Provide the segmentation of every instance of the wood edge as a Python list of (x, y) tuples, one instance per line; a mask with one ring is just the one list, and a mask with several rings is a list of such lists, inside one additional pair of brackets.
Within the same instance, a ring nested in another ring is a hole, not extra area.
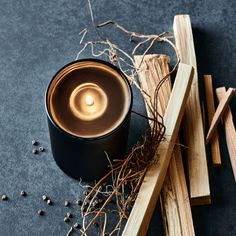
[[(207, 75), (203, 75), (204, 87), (205, 93), (205, 97), (207, 110), (208, 122), (209, 126), (211, 125), (212, 119), (214, 115), (215, 111), (214, 92), (212, 79), (212, 75), (208, 74)], [(220, 150), (219, 139), (218, 130), (216, 129), (214, 134), (210, 143), (211, 147), (211, 153), (212, 165), (215, 167), (219, 167), (222, 165), (221, 160), (221, 155)]]
[(210, 196), (205, 196), (201, 197), (191, 198), (190, 202), (191, 206), (196, 206), (207, 205), (211, 205), (212, 201), (211, 200), (211, 196), (209, 195)]

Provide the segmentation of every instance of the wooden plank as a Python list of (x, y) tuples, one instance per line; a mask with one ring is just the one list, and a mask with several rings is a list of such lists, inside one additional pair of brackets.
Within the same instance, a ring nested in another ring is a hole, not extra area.
[(151, 165), (146, 174), (129, 217), (122, 235), (125, 236), (144, 236), (146, 233), (157, 201), (159, 197), (160, 193), (170, 161), (172, 153), (178, 133), (180, 124), (184, 111), (187, 99), (191, 85), (193, 74), (193, 69), (191, 66), (180, 63), (179, 67), (174, 85), (168, 105), (163, 121), (166, 128), (165, 136), (165, 140), (161, 142), (157, 150), (155, 155), (158, 161)]
[[(175, 146), (175, 147), (166, 176), (161, 193), (161, 197), (162, 215), (164, 224), (165, 236), (195, 236), (191, 211), (185, 176), (183, 166), (181, 152), (179, 146)], [(140, 83), (143, 89), (151, 96), (152, 101), (154, 98), (154, 90), (162, 78), (163, 79), (169, 72), (169, 56), (153, 54), (151, 55), (146, 55), (140, 68), (141, 75), (139, 77)], [(169, 99), (171, 92), (171, 86), (172, 88), (170, 77), (168, 78), (159, 90), (158, 95), (160, 103), (158, 105), (158, 112), (163, 115), (164, 115)], [(137, 66), (139, 66), (143, 56), (135, 56), (134, 59)], [(152, 113), (147, 109), (148, 116), (152, 118)]]
[[(233, 120), (233, 117), (229, 106), (228, 106), (223, 117), (224, 123), (225, 132), (226, 140), (227, 145), (230, 159), (232, 168), (233, 170), (234, 177), (236, 183), (236, 133)], [(216, 89), (216, 94), (219, 101), (221, 101), (226, 94), (226, 90), (225, 87), (221, 87)]]
[(171, 176), (170, 174), (171, 180), (172, 182), (175, 187), (175, 190), (178, 204), (181, 223), (182, 233), (183, 236), (193, 236), (195, 235), (193, 223), (191, 210), (189, 196), (187, 189), (185, 176), (179, 173), (184, 173), (184, 169), (182, 159), (181, 153), (180, 146), (177, 145), (175, 148), (172, 159), (174, 160), (170, 162), (170, 170)]
[(230, 101), (234, 94), (235, 90), (236, 89), (230, 88), (229, 88), (225, 95), (220, 101), (215, 113), (212, 119), (212, 120), (206, 139), (206, 143), (208, 143), (212, 137), (220, 120), (220, 119), (224, 113), (227, 108)]
[(193, 38), (191, 24), (189, 15), (178, 15), (174, 17), (174, 22), (173, 26), (176, 44), (179, 54), (182, 63), (185, 63), (194, 66), (194, 76), (192, 85), (190, 93), (185, 112), (183, 125), (184, 133), (185, 145), (187, 146), (186, 153), (187, 158), (188, 162), (189, 182), (191, 203), (196, 205), (201, 204), (210, 204), (210, 192), (208, 172), (206, 156), (205, 145), (205, 141), (203, 129), (202, 117), (199, 97), (198, 84), (198, 80), (196, 60)]
[[(143, 62), (140, 67), (139, 73), (139, 79), (141, 87), (150, 95), (151, 99), (150, 101), (148, 97), (146, 97), (145, 104), (147, 109), (147, 113), (149, 117), (153, 117), (153, 116), (149, 109), (151, 102), (153, 102), (154, 98), (155, 89), (159, 82), (163, 77), (169, 73), (169, 69), (168, 65), (169, 61), (169, 57), (162, 55), (153, 54), (151, 55), (146, 55), (143, 60)], [(168, 236), (177, 235), (182, 236), (181, 223), (178, 208), (176, 196), (170, 177), (169, 168), (161, 191), (161, 199), (162, 219), (163, 219), (165, 235)], [(168, 103), (165, 101), (169, 99), (171, 91), (171, 82), (169, 77), (166, 82), (162, 86), (158, 93), (159, 100), (158, 101), (158, 112), (163, 115), (163, 111), (165, 110)], [(135, 56), (134, 60), (137, 67), (139, 66), (142, 60), (143, 56)], [(167, 98), (162, 104), (161, 100), (163, 100), (163, 96)], [(150, 121), (150, 127), (152, 124)]]
[[(215, 111), (215, 108), (214, 97), (212, 81), (212, 76), (210, 75), (204, 75), (205, 94), (207, 107), (208, 117), (208, 121), (210, 127)], [(221, 156), (220, 152), (219, 137), (217, 129), (211, 140), (211, 150), (212, 162), (215, 167), (221, 166)]]

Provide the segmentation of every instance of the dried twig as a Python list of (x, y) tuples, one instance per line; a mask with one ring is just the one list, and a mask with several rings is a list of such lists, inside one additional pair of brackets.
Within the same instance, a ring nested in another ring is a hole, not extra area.
[[(158, 112), (158, 92), (160, 88), (166, 80), (173, 72), (177, 67), (180, 61), (178, 52), (174, 44), (170, 39), (174, 37), (169, 33), (165, 32), (158, 34), (145, 35), (128, 30), (113, 20), (109, 20), (96, 26), (90, 0), (88, 0), (90, 14), (92, 23), (99, 39), (95, 41), (90, 41), (83, 43), (88, 32), (86, 28), (80, 32), (81, 38), (80, 43), (83, 47), (77, 54), (76, 59), (80, 58), (82, 52), (90, 47), (92, 56), (96, 57), (107, 56), (110, 62), (118, 66), (131, 83), (135, 85), (143, 96), (145, 100), (150, 100), (147, 104), (151, 104), (149, 108), (152, 114), (152, 119), (142, 114), (141, 116), (151, 120), (152, 124), (151, 132), (144, 133), (143, 142), (135, 144), (131, 151), (124, 159), (111, 161), (109, 156), (106, 154), (110, 167), (110, 171), (94, 185), (84, 185), (80, 182), (81, 187), (89, 187), (90, 191), (85, 198), (81, 209), (81, 213), (83, 217), (83, 227), (81, 230), (82, 235), (86, 236), (95, 220), (104, 217), (101, 235), (105, 235), (108, 224), (109, 203), (115, 200), (117, 209), (112, 212), (117, 214), (118, 219), (109, 236), (119, 233), (123, 219), (127, 219), (131, 208), (135, 200), (145, 174), (149, 166), (154, 162), (158, 161), (158, 159), (154, 159), (154, 155), (159, 144), (162, 140), (164, 136), (165, 130), (163, 123), (163, 118)], [(155, 90), (154, 100), (151, 101), (150, 95), (140, 87), (136, 77), (142, 63), (143, 59), (137, 68), (131, 55), (122, 49), (115, 43), (109, 39), (102, 36), (100, 31), (108, 25), (112, 25), (127, 34), (131, 40), (136, 39), (137, 42), (132, 49), (132, 54), (136, 53), (141, 47), (144, 49), (143, 58), (148, 53), (155, 43), (160, 42), (164, 42), (171, 46), (174, 50), (176, 55), (177, 61), (170, 73), (163, 78), (157, 86)], [(99, 197), (104, 200), (102, 204), (94, 210), (92, 207)], [(91, 199), (85, 212), (85, 203)], [(104, 185), (110, 177), (110, 184), (106, 184), (105, 190)], [(95, 50), (95, 46), (99, 46), (99, 51)]]

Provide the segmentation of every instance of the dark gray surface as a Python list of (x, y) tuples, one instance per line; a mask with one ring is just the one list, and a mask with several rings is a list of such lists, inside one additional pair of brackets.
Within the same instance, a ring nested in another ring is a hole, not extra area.
[[(31, 235), (65, 235), (69, 228), (63, 221), (64, 214), (68, 211), (63, 206), (64, 199), (73, 200), (80, 196), (81, 192), (78, 182), (64, 175), (56, 165), (51, 155), (44, 106), (44, 91), (52, 76), (60, 67), (74, 59), (79, 48), (79, 31), (85, 27), (91, 28), (89, 13), (86, 1), (70, 0), (33, 1), (27, 0), (0, 0), (0, 168), (0, 194), (7, 193), (10, 198), (9, 202), (0, 202), (0, 236)], [(172, 30), (173, 18), (175, 14), (184, 13), (190, 14), (194, 31), (196, 43), (200, 76), (204, 73), (214, 74), (214, 87), (227, 86), (236, 87), (235, 73), (236, 69), (235, 22), (235, 16), (236, 4), (234, 0), (228, 1), (213, 0), (205, 1), (168, 1), (120, 0), (122, 1), (97, 0), (92, 2), (97, 22), (102, 22), (108, 19), (115, 19), (121, 24), (132, 30), (144, 33), (152, 33)], [(220, 169), (212, 168), (209, 155), (208, 159), (212, 197), (212, 206), (193, 207), (193, 214), (196, 236), (231, 236), (236, 235), (236, 191), (224, 136), (221, 128), (221, 145), (223, 165)], [(137, 140), (146, 128), (146, 122), (141, 118), (133, 116), (131, 128), (131, 142)], [(163, 235), (159, 206), (149, 229), (148, 236)], [(37, 156), (31, 155), (31, 142), (32, 138), (37, 138), (48, 151)], [(127, 48), (126, 38), (117, 31), (111, 29), (110, 34), (118, 40), (123, 48)], [(145, 108), (139, 95), (135, 91), (134, 110), (144, 112)], [(55, 206), (46, 206), (41, 200), (41, 196), (44, 192), (56, 200)], [(39, 218), (36, 213), (39, 208), (46, 209), (46, 217)], [(23, 200), (18, 193), (23, 189), (30, 194)], [(231, 106), (235, 117), (236, 107), (236, 98), (234, 97)], [(157, 52), (162, 53), (161, 46), (156, 46)], [(88, 57), (90, 52), (84, 52), (82, 57)], [(78, 210), (71, 210), (77, 215)]]

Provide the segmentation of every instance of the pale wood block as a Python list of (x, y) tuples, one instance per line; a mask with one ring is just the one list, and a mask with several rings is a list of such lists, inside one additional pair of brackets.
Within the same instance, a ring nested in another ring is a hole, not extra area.
[(176, 45), (180, 58), (181, 62), (194, 66), (194, 76), (192, 85), (185, 112), (183, 124), (184, 131), (185, 145), (187, 146), (186, 153), (188, 162), (189, 182), (191, 202), (193, 204), (210, 204), (210, 192), (208, 171), (206, 155), (205, 144), (205, 140), (203, 128), (202, 117), (199, 97), (198, 80), (196, 59), (191, 24), (189, 15), (175, 15), (174, 22), (173, 26)]
[(146, 234), (155, 206), (160, 194), (169, 164), (172, 154), (172, 153), (178, 133), (180, 124), (184, 111), (187, 99), (190, 89), (193, 76), (193, 67), (188, 65), (180, 63), (179, 67), (174, 85), (168, 105), (163, 121), (166, 128), (165, 138), (166, 139), (162, 141), (157, 149), (155, 156), (158, 160), (158, 162), (155, 162), (147, 171), (142, 184), (139, 191), (138, 195), (129, 217), (122, 235), (125, 236), (137, 236), (135, 235), (143, 236)]

